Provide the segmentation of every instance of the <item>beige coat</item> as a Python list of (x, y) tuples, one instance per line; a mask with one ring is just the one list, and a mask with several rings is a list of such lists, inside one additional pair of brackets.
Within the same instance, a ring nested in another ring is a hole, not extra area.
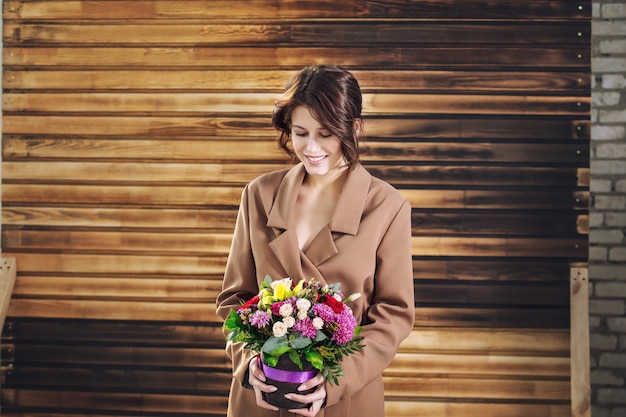
[[(289, 277), (296, 282), (313, 278), (323, 283), (341, 283), (341, 291), (347, 295), (358, 292), (363, 296), (350, 305), (363, 328), (361, 335), (366, 346), (362, 351), (343, 360), (344, 376), (339, 379), (339, 386), (327, 384), (327, 406), (317, 415), (328, 417), (382, 417), (384, 413), (384, 398), (382, 373), (396, 354), (399, 344), (411, 332), (414, 319), (414, 302), (411, 248), (411, 215), (409, 203), (390, 185), (372, 176), (360, 165), (350, 172), (330, 224), (319, 233), (307, 248), (300, 252), (295, 230), (291, 225), (290, 216), (305, 174), (301, 163), (291, 169), (268, 173), (252, 181), (243, 191), (230, 254), (224, 278), (223, 289), (217, 300), (218, 314), (224, 319), (232, 308), (238, 308), (241, 300), (246, 300), (257, 294), (259, 284), (268, 273), (274, 280)], [(293, 416), (286, 411), (276, 412), (257, 408), (253, 390), (242, 387), (251, 355), (239, 344), (228, 343), (227, 352), (233, 363), (233, 380), (230, 393), (228, 416), (236, 417)]]

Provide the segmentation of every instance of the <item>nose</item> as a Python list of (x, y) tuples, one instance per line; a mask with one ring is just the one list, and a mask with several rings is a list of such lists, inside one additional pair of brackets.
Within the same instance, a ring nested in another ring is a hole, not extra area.
[(307, 150), (316, 150), (320, 149), (320, 146), (318, 141), (314, 134), (309, 134), (307, 138), (306, 145)]

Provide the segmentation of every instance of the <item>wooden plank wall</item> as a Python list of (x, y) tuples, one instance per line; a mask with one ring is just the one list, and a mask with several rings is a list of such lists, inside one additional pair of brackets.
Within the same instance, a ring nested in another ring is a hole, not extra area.
[(362, 160), (373, 173), (395, 185), (412, 204), (416, 326), (385, 375), (387, 416), (471, 417), (570, 416), (569, 271), (586, 263), (588, 223), (591, 1), (558, 0), (298, 1), (278, 0), (101, 0), (4, 0), (2, 256), (17, 258), (18, 277), (2, 340), (2, 409), (4, 416), (224, 416), (230, 374), (214, 305), (229, 247), (239, 195), (244, 184), (261, 173), (288, 163), (276, 149), (269, 120), (274, 100), (293, 71), (311, 63), (336, 63), (354, 70), (364, 90), (367, 141)]

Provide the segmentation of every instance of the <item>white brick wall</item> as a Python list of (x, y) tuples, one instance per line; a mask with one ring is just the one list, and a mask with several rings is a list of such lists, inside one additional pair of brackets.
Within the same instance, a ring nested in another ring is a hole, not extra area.
[(592, 69), (594, 77), (592, 97), (591, 164), (591, 183), (592, 203), (590, 217), (590, 248), (589, 252), (591, 293), (590, 298), (590, 327), (592, 402), (592, 416), (597, 417), (626, 417), (626, 221), (626, 0), (593, 1), (592, 43)]

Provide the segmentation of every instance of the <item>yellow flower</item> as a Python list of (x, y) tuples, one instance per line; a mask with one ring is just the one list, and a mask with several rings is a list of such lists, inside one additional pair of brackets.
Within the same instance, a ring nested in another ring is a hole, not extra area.
[(271, 305), (273, 302), (277, 301), (275, 297), (273, 296), (271, 291), (265, 289), (261, 291), (259, 295), (260, 299), (260, 306), (264, 306), (263, 307)]
[(288, 286), (281, 282), (281, 283), (278, 284), (274, 290), (274, 297), (275, 297), (277, 301), (282, 301), (292, 296), (293, 294), (291, 290)]
[(300, 291), (302, 291), (305, 281), (304, 280), (300, 280), (299, 282), (293, 290), (293, 295), (297, 295)]

